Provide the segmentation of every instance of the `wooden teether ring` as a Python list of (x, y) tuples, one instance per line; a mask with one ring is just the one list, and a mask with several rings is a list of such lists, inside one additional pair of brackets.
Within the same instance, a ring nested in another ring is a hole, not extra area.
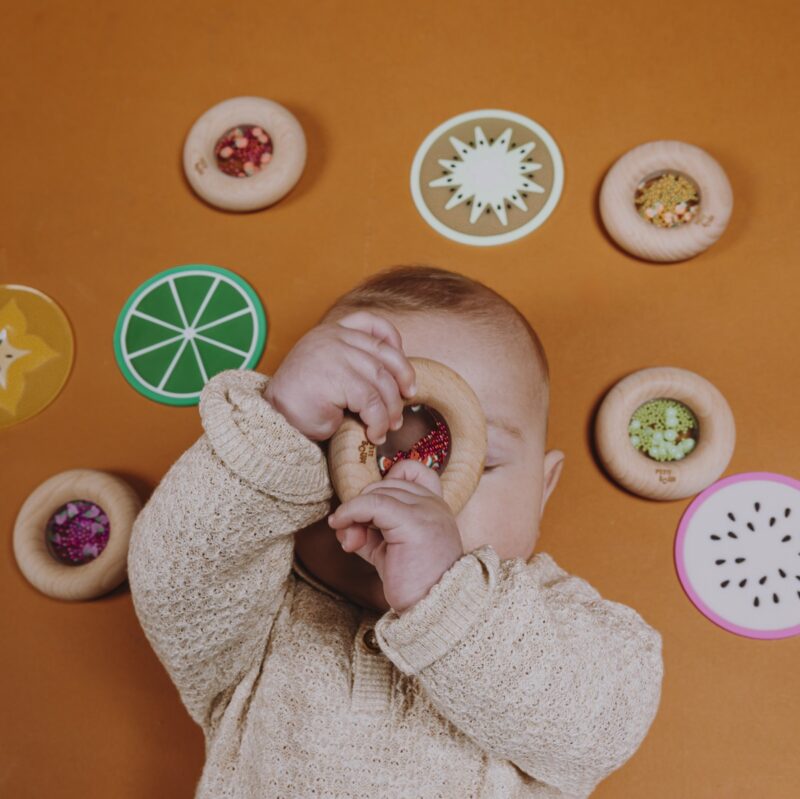
[[(736, 439), (734, 418), (728, 403), (716, 387), (704, 378), (688, 370), (670, 367), (654, 367), (635, 372), (617, 383), (608, 393), (601, 404), (595, 421), (595, 441), (599, 459), (612, 479), (635, 494), (655, 500), (673, 500), (687, 497), (702, 491), (719, 477), (730, 462)], [(630, 422), (635, 410), (654, 399), (672, 399), (684, 404), (692, 411), (699, 424), (698, 445), (682, 460), (656, 461), (631, 445), (628, 432)]]
[[(86, 600), (108, 593), (122, 583), (126, 576), (127, 556), (131, 530), (142, 504), (132, 487), (121, 479), (101, 471), (85, 469), (76, 469), (62, 472), (48, 479), (33, 491), (23, 504), (16, 519), (13, 536), (14, 553), (19, 567), (26, 579), (42, 593), (53, 598), (65, 600)], [(99, 506), (107, 516), (109, 525), (109, 537), (105, 548), (92, 560), (81, 565), (62, 564), (48, 551), (45, 534), (49, 520), (60, 507), (78, 500), (85, 500)]]
[[(290, 111), (276, 102), (265, 98), (244, 96), (228, 99), (212, 107), (195, 122), (188, 135), (183, 149), (183, 166), (188, 181), (197, 194), (211, 204), (229, 211), (249, 211), (269, 206), (288, 194), (300, 178), (306, 162), (306, 139), (300, 123)], [(261, 127), (268, 135), (274, 147), (269, 163), (260, 171), (248, 177), (237, 177), (226, 174), (218, 167), (215, 146), (222, 135), (239, 125), (253, 125)]]
[[(479, 401), (469, 384), (453, 370), (438, 361), (417, 357), (408, 357), (415, 370), (417, 390), (415, 397), (404, 398), (404, 406), (423, 404), (443, 415), (450, 432), (451, 450), (447, 464), (440, 476), (444, 498), (455, 516), (462, 509), (478, 485), (485, 461), (487, 446), (486, 419)], [(338, 497), (344, 502), (360, 494), (364, 487), (382, 479), (376, 456), (377, 446), (368, 440), (365, 427), (359, 418), (351, 414), (346, 416), (342, 424), (328, 443), (328, 465), (332, 484)]]
[[(726, 174), (717, 161), (699, 147), (681, 141), (663, 140), (639, 145), (621, 157), (611, 168), (604, 179), (599, 198), (600, 212), (605, 228), (618, 245), (632, 254), (649, 261), (670, 262), (691, 258), (706, 249), (720, 237), (726, 228), (733, 206), (733, 194)], [(697, 186), (699, 197), (698, 211), (691, 221), (671, 227), (659, 227), (642, 218), (635, 205), (634, 198), (639, 182), (664, 173), (683, 175)]]

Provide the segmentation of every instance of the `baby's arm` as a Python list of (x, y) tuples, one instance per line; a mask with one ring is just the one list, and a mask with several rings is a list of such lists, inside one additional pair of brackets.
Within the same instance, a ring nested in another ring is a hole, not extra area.
[(229, 370), (216, 375), (203, 389), (199, 407), (204, 434), (173, 464), (144, 507), (133, 528), (128, 559), (129, 580), (136, 613), (151, 645), (173, 680), (191, 717), (206, 730), (224, 707), (242, 676), (262, 657), (275, 615), (283, 596), (293, 557), (293, 533), (327, 514), (332, 494), (325, 457), (319, 445), (298, 431), (261, 395), (271, 377), (251, 371)]
[(527, 564), (519, 558), (501, 561), (489, 544), (460, 557), (423, 599), (399, 616), (392, 609), (377, 621), (375, 630), (382, 649), (402, 672), (416, 675), (437, 710), (487, 752), (507, 760), (532, 777), (574, 796), (588, 796), (596, 785), (635, 754), (659, 709), (663, 670), (661, 636), (630, 607), (603, 598), (586, 581), (566, 573), (548, 554), (540, 553)]

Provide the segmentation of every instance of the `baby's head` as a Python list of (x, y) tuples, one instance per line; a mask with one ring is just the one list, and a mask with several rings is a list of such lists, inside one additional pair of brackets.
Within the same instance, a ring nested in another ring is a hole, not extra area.
[(543, 508), (559, 477), (565, 455), (556, 449), (545, 452), (549, 398), (549, 372), (545, 353), (537, 335), (523, 315), (506, 299), (480, 282), (457, 273), (426, 266), (398, 266), (377, 272), (337, 299), (319, 321), (331, 323), (357, 310), (367, 309), (388, 319), (399, 331), (406, 356), (419, 356), (439, 361), (457, 372), (475, 391), (487, 419), (488, 443), (485, 470), (475, 491), (456, 518), (465, 552), (490, 543), (500, 557), (529, 559), (536, 545)]

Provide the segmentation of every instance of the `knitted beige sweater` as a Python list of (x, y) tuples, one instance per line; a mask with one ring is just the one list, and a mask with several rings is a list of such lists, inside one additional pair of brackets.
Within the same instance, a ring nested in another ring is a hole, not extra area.
[(659, 705), (663, 670), (660, 635), (631, 608), (603, 598), (586, 581), (566, 573), (545, 552), (523, 559), (501, 560), (489, 544), (463, 555), (417, 604), (400, 615), (363, 609), (316, 581), (294, 558), (293, 533), (328, 514), (332, 492), (323, 449), (296, 429), (261, 396), (269, 377), (252, 371), (226, 371), (213, 378), (204, 388), (199, 408), (205, 433), (172, 465), (135, 522), (129, 550), (129, 579), (135, 610), (146, 635), (177, 688), (189, 715), (205, 731), (206, 761), (195, 796), (204, 799), (348, 798), (391, 799), (495, 797), (583, 797), (634, 754), (650, 727)]

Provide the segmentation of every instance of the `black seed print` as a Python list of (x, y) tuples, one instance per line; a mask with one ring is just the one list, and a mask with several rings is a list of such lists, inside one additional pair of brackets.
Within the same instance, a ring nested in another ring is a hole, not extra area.
[(733, 521), (736, 521), (736, 519), (733, 513), (732, 512), (728, 512), (727, 516), (729, 516), (727, 517)]
[(795, 575), (795, 578), (798, 580), (800, 580), (800, 575)]
[(724, 588), (725, 587), (730, 583), (730, 580), (726, 580), (722, 582), (721, 581), (720, 586)]
[(784, 512), (784, 516), (787, 518), (788, 518), (791, 512), (790, 508), (786, 508)]
[(751, 531), (755, 531), (755, 529), (752, 523), (748, 521), (747, 526)]
[(769, 522), (769, 526), (771, 527), (774, 526), (776, 520), (775, 517), (771, 517)]
[(759, 579), (759, 584), (764, 585), (767, 579), (767, 576), (761, 576), (763, 577)]
[(754, 598), (753, 605), (756, 607), (760, 606), (759, 605), (759, 599), (757, 596)]
[(760, 511), (760, 504), (759, 502), (755, 502), (754, 505), (756, 512)]
[(779, 568), (778, 567), (778, 571), (780, 575), (782, 578), (786, 578), (786, 573), (783, 569)]
[(743, 557), (738, 557), (740, 558), (736, 558), (735, 561), (737, 564), (745, 561), (745, 558)]
[(777, 604), (779, 602), (779, 598), (777, 594), (775, 593), (773, 593), (772, 598), (773, 598), (773, 602)]
[(719, 559), (715, 561), (716, 566), (717, 565), (721, 565), (725, 563), (726, 562), (725, 559)]
[(713, 534), (709, 537), (713, 540), (721, 540), (719, 535)]
[(730, 537), (736, 539), (738, 539), (738, 537), (734, 532), (730, 531), (728, 533), (729, 538)]
[(745, 578), (738, 583), (739, 587), (745, 587), (747, 583), (747, 578)]
[(786, 535), (780, 540), (783, 542), (787, 542), (791, 540), (791, 535)]

